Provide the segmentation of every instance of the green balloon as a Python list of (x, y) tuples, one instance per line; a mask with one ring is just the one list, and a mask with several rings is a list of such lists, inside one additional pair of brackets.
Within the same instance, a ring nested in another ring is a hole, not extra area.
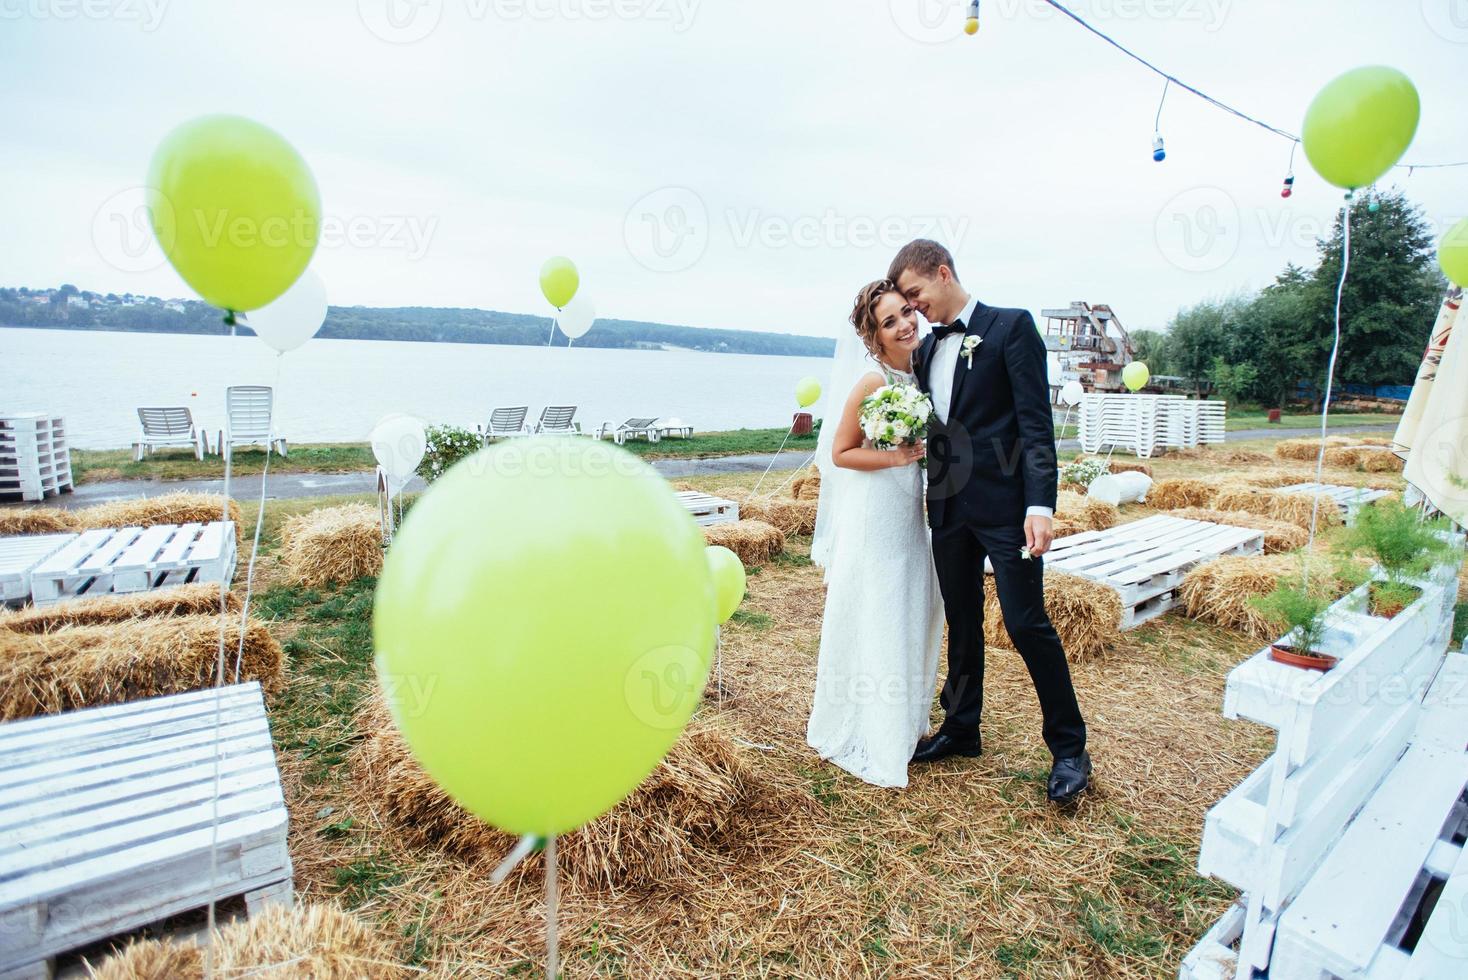
[(147, 195), (152, 227), (165, 254), (183, 279), (208, 303), (232, 311), (256, 310), (278, 298), (296, 281), (308, 265), (318, 243), (321, 220), (320, 194), (310, 168), (290, 143), (273, 130), (252, 120), (232, 115), (209, 115), (186, 122), (169, 133), (155, 150), (149, 169)]
[(1134, 393), (1144, 387), (1150, 379), (1150, 370), (1144, 361), (1133, 361), (1124, 366), (1122, 373), (1122, 379), (1125, 386)]
[(795, 390), (798, 406), (803, 407), (809, 407), (819, 400), (822, 390), (820, 383), (816, 378), (808, 376), (798, 381)]
[(564, 308), (575, 295), (579, 287), (579, 273), (574, 263), (568, 257), (556, 256), (545, 261), (540, 272), (540, 284), (543, 294), (551, 305), (559, 309)]
[(1305, 152), (1315, 170), (1331, 184), (1349, 190), (1367, 186), (1387, 173), (1402, 157), (1415, 135), (1420, 115), (1420, 96), (1410, 79), (1398, 70), (1382, 66), (1369, 66), (1351, 70), (1328, 83), (1313, 100), (1306, 114), (1302, 136)]
[(632, 791), (664, 757), (694, 711), (708, 676), (715, 630), (715, 600), (703, 536), (667, 483), (651, 467), (619, 448), (595, 440), (537, 437), (488, 448), (451, 468), (416, 504), (392, 544), (377, 588), (373, 624), (379, 682), (408, 745), (430, 776), (463, 807), (514, 835), (565, 833), (600, 815)]
[(743, 563), (733, 551), (723, 546), (710, 546), (705, 551), (716, 596), (716, 618), (719, 623), (727, 622), (738, 608), (746, 593), (747, 579)]
[(1468, 218), (1465, 218), (1452, 227), (1443, 238), (1439, 248), (1439, 262), (1444, 273), (1450, 281), (1459, 286), (1468, 287)]

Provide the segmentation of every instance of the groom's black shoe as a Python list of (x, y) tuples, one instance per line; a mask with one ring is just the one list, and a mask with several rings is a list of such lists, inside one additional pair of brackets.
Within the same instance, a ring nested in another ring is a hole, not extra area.
[(936, 761), (949, 756), (977, 757), (982, 754), (981, 738), (976, 732), (971, 736), (958, 737), (940, 732), (934, 736), (921, 739), (912, 758), (912, 762), (927, 762)]
[(1088, 753), (1083, 751), (1079, 756), (1055, 760), (1048, 783), (1048, 797), (1052, 802), (1064, 805), (1073, 801), (1088, 788), (1090, 776), (1092, 772), (1092, 763)]

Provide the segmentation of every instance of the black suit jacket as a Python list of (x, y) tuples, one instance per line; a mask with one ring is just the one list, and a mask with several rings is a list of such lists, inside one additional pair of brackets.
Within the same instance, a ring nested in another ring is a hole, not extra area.
[[(933, 417), (928, 444), (928, 518), (934, 529), (957, 520), (984, 526), (1022, 524), (1028, 506), (1056, 506), (1057, 472), (1045, 345), (1028, 311), (988, 307), (979, 302), (970, 323), (965, 325), (965, 337), (981, 337), (970, 364), (962, 354), (956, 360), (947, 424)], [(928, 371), (936, 343), (930, 334), (915, 353), (916, 374), (923, 391), (932, 391)]]

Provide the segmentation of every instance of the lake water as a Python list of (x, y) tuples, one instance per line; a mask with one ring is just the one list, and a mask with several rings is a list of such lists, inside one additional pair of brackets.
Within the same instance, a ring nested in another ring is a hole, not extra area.
[(811, 374), (826, 384), (830, 359), (690, 352), (317, 339), (279, 358), (257, 338), (0, 328), (0, 415), (36, 411), (63, 415), (73, 447), (113, 448), (131, 445), (139, 432), (136, 407), (188, 405), (213, 442), (224, 421), (224, 388), (237, 384), (276, 385), (278, 431), (292, 442), (365, 441), (376, 420), (390, 412), (406, 412), (431, 423), (484, 424), (494, 406), (529, 405), (532, 421), (546, 404), (577, 404), (577, 418), (588, 432), (602, 421), (641, 416), (677, 417), (701, 431), (787, 426), (796, 407), (793, 389), (800, 378)]

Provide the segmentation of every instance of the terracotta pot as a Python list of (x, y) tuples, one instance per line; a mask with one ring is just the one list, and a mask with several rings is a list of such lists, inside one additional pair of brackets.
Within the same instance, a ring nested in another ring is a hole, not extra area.
[(1329, 655), (1309, 653), (1300, 653), (1291, 648), (1277, 645), (1271, 645), (1270, 658), (1279, 663), (1304, 669), (1309, 669), (1324, 672), (1332, 668), (1339, 662), (1339, 658)]

